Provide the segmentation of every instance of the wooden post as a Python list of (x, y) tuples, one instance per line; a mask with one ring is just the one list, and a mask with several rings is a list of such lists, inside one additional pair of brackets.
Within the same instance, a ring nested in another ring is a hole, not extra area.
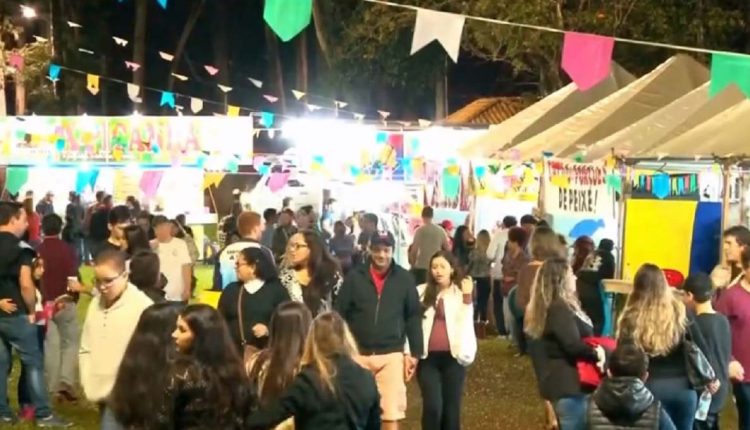
[[(632, 194), (632, 183), (629, 177), (629, 173), (626, 168), (626, 174), (622, 177), (623, 185), (619, 203), (618, 206), (618, 239), (617, 250), (618, 254), (617, 263), (618, 266), (617, 271), (619, 279), (623, 279), (625, 274), (624, 254), (625, 242), (625, 229), (627, 213), (627, 200)], [(625, 164), (622, 159), (618, 159), (616, 170), (622, 170), (622, 168)]]
[(721, 264), (726, 266), (726, 257), (723, 251), (723, 232), (728, 228), (729, 220), (730, 198), (731, 162), (728, 160), (722, 160), (721, 169), (722, 167), (722, 207), (721, 230), (719, 245), (719, 254), (721, 257)]

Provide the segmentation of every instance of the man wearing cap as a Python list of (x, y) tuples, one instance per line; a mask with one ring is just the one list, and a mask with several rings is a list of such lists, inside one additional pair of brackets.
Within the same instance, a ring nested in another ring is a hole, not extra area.
[(192, 291), (192, 281), (193, 269), (188, 247), (185, 241), (172, 235), (172, 222), (163, 215), (154, 216), (153, 224), (156, 240), (155, 251), (159, 258), (161, 270), (167, 280), (167, 284), (164, 289), (166, 293), (166, 299), (170, 301), (183, 302), (187, 303), (190, 299)]
[(422, 213), (422, 218), (423, 224), (415, 231), (413, 243), (410, 249), (410, 261), (416, 261), (412, 268), (418, 286), (426, 282), (428, 266), (433, 255), (442, 249), (449, 250), (450, 246), (448, 235), (444, 228), (433, 223), (433, 209), (428, 206), (423, 208)]
[(415, 282), (412, 275), (393, 261), (395, 241), (391, 232), (374, 232), (369, 241), (369, 261), (351, 270), (341, 287), (335, 302), (336, 309), (347, 322), (360, 348), (359, 364), (374, 373), (381, 398), (381, 410), (382, 428), (386, 430), (398, 429), (398, 421), (405, 419), (406, 405), (406, 383), (414, 374), (418, 359), (423, 353), (423, 336), (421, 326), (421, 308)]

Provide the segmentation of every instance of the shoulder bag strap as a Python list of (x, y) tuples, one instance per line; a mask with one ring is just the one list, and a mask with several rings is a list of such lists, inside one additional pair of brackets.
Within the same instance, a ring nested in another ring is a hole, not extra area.
[(238, 296), (237, 304), (238, 316), (239, 331), (242, 344), (243, 348), (247, 343), (245, 338), (242, 312), (242, 298), (244, 291), (244, 285), (240, 285), (240, 290)]

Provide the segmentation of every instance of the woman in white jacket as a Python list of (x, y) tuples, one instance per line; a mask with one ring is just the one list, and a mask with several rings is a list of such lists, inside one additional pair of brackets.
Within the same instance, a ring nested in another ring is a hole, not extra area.
[(473, 307), (472, 303), (473, 281), (459, 270), (454, 257), (450, 252), (439, 251), (431, 258), (426, 283), (418, 287), (423, 313), (423, 331), (425, 342), (425, 352), (417, 367), (417, 377), (423, 399), (422, 428), (427, 429), (456, 430), (460, 429), (460, 410), (466, 372), (465, 367), (473, 362), (476, 354), (477, 346), (473, 322)]

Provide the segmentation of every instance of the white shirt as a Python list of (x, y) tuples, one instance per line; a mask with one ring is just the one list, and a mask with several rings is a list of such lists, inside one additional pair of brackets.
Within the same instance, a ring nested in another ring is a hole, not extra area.
[(493, 261), (492, 274), (493, 278), (497, 280), (501, 280), (503, 276), (502, 273), (502, 260), (504, 256), (506, 245), (508, 241), (508, 229), (500, 229), (493, 236), (487, 250), (487, 257)]
[(115, 382), (119, 366), (124, 356), (128, 344), (143, 311), (152, 304), (151, 300), (135, 286), (129, 283), (126, 289), (118, 300), (109, 309), (103, 306), (101, 296), (93, 299), (88, 308), (82, 332), (79, 353), (79, 360), (81, 384), (87, 399), (93, 402), (98, 402), (106, 398), (111, 392)]
[(182, 295), (186, 281), (183, 276), (183, 266), (192, 264), (187, 245), (182, 239), (177, 238), (173, 238), (168, 242), (158, 242), (155, 249), (160, 261), (161, 271), (167, 279), (167, 284), (165, 288), (165, 296), (168, 301), (183, 301)]

